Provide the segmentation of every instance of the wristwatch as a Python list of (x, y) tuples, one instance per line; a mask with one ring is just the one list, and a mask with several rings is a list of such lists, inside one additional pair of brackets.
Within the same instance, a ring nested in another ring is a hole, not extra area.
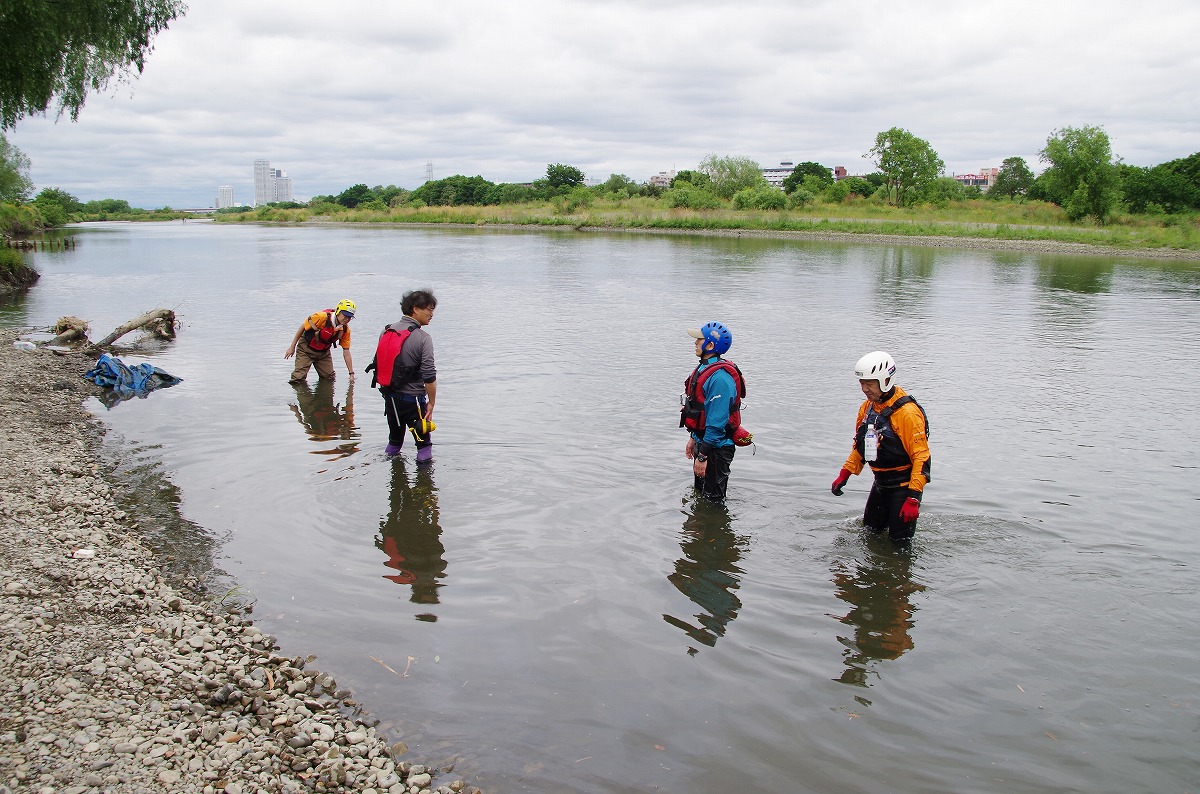
[(707, 456), (702, 454), (696, 454), (694, 459), (698, 462), (703, 463), (707, 461)]

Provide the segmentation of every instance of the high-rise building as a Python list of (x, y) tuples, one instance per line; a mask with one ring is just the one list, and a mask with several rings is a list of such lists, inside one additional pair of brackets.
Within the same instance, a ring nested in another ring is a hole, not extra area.
[(254, 183), (255, 187), (254, 206), (262, 206), (273, 200), (274, 188), (274, 171), (270, 167), (269, 159), (255, 159), (254, 164)]
[(292, 193), (292, 179), (287, 176), (286, 172), (277, 170), (274, 185), (274, 197), (273, 201), (280, 202), (289, 202), (293, 200)]
[(218, 188), (218, 194), (215, 204), (215, 208), (219, 209), (223, 208), (227, 208), (235, 206), (234, 201), (233, 187), (228, 185), (223, 185)]
[(288, 177), (285, 171), (271, 168), (269, 160), (257, 158), (254, 162), (255, 192), (255, 206), (260, 206), (274, 202), (293, 201), (293, 184), (292, 179)]

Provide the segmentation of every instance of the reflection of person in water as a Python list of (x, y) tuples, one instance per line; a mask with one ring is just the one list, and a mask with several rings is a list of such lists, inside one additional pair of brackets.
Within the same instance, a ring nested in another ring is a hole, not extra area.
[(909, 632), (915, 624), (914, 614), (917, 608), (909, 601), (912, 594), (926, 590), (924, 585), (913, 581), (910, 573), (912, 554), (911, 549), (895, 547), (877, 536), (864, 537), (864, 555), (862, 559), (839, 560), (831, 570), (837, 597), (851, 605), (850, 612), (837, 619), (854, 629), (854, 638), (839, 637), (846, 648), (842, 655), (845, 669), (836, 681), (866, 687), (868, 677), (872, 672), (872, 662), (897, 659), (915, 646)]
[[(662, 615), (665, 621), (681, 629), (697, 642), (712, 647), (725, 632), (726, 625), (735, 618), (742, 604), (734, 592), (739, 588), (741, 570), (738, 566), (747, 539), (734, 536), (729, 515), (724, 506), (698, 499), (685, 519), (680, 535), (680, 545), (684, 556), (675, 562), (675, 571), (667, 577), (670, 582), (705, 611), (694, 615), (699, 626), (666, 614)], [(695, 654), (697, 649), (689, 647), (688, 654)]]
[(353, 392), (354, 387), (352, 383), (348, 386), (344, 406), (334, 403), (334, 380), (320, 379), (314, 387), (305, 382), (292, 383), (296, 393), (296, 402), (289, 406), (312, 440), (318, 442), (339, 442), (331, 449), (314, 450), (313, 454), (325, 454), (343, 457), (357, 453), (360, 435), (354, 421)]
[[(389, 512), (382, 522), (376, 544), (389, 558), (384, 564), (396, 572), (383, 577), (412, 588), (411, 601), (418, 604), (439, 604), (438, 591), (442, 584), (447, 564), (443, 557), (445, 550), (440, 540), (441, 533), (437, 492), (429, 466), (418, 467), (411, 482), (403, 460), (397, 459), (392, 462)], [(437, 616), (423, 615), (420, 619), (434, 621)]]

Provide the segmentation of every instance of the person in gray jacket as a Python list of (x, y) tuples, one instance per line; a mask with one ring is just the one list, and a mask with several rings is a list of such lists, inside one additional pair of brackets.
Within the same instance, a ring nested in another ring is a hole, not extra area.
[(432, 420), (437, 395), (436, 368), (432, 338), (424, 329), (432, 320), (438, 301), (430, 290), (413, 290), (403, 295), (401, 307), (404, 315), (400, 321), (387, 326), (383, 333), (410, 331), (400, 351), (397, 367), (401, 372), (391, 378), (391, 385), (381, 387), (389, 429), (389, 442), (385, 449), (385, 455), (393, 456), (399, 453), (404, 442), (406, 428), (412, 432), (417, 446), (416, 462), (424, 463), (432, 459), (431, 433), (434, 428)]

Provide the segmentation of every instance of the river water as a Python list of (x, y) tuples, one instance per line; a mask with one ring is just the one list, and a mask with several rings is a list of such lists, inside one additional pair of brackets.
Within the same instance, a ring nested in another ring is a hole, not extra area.
[[(1200, 782), (1198, 478), (1187, 411), (1200, 388), (1200, 264), (771, 240), (488, 230), (254, 227), (191, 223), (79, 226), (76, 250), (32, 255), (43, 278), (27, 297), (0, 310), (0, 323), (41, 327), (68, 313), (90, 320), (94, 337), (157, 305), (175, 309), (182, 322), (177, 341), (130, 355), (185, 379), (178, 386), (97, 411), (109, 429), (108, 451), (128, 469), (153, 468), (184, 519), (168, 542), (205, 544), (289, 655), (313, 653), (419, 761), (448, 766), (490, 791), (568, 792), (1195, 791)], [(852, 370), (860, 355), (882, 347), (899, 361), (898, 379), (929, 411), (934, 466), (914, 544), (905, 551), (863, 533), (858, 521), (870, 478), (853, 478), (841, 499), (828, 492), (847, 451), (860, 395)], [(728, 324), (749, 391), (743, 418), (758, 443), (735, 458), (727, 510), (696, 503), (677, 419), (680, 384), (695, 360), (685, 329), (715, 318)], [(381, 326), (398, 318), (401, 293), (430, 286), (441, 300), (432, 325), (440, 375), (434, 464), (385, 459), (383, 403), (362, 374)], [(346, 296), (358, 302), (351, 349), (360, 377), (351, 388), (339, 354), (333, 388), (293, 389), (283, 352), (303, 317)]]

